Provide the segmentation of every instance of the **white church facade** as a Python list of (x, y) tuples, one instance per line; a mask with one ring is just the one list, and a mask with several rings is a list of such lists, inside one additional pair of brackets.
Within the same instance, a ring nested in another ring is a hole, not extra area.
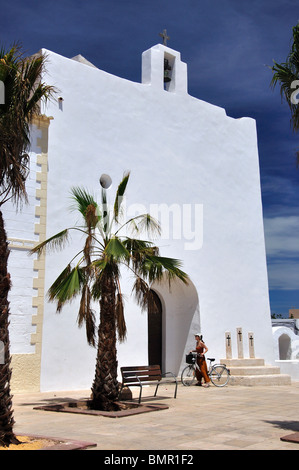
[[(69, 59), (52, 52), (43, 50), (48, 55), (46, 81), (58, 89), (57, 100), (47, 104), (42, 116), (32, 125), (31, 168), (28, 184), (29, 203), (18, 214), (10, 204), (3, 209), (11, 252), (8, 264), (13, 285), (10, 297), (11, 324), (10, 332), (13, 373), (13, 389), (19, 391), (87, 389), (93, 382), (96, 350), (87, 345), (84, 329), (78, 329), (76, 322), (78, 307), (75, 301), (56, 314), (56, 305), (47, 301), (47, 290), (80, 247), (80, 238), (74, 239), (64, 250), (37, 257), (28, 255), (28, 248), (77, 222), (77, 215), (70, 211), (70, 187), (82, 186), (100, 196), (99, 178), (105, 173), (113, 182), (107, 191), (112, 197), (125, 171), (130, 170), (131, 174), (127, 190), (126, 209), (128, 213), (149, 212), (161, 221), (162, 237), (157, 242), (161, 255), (180, 259), (191, 280), (188, 286), (178, 282), (151, 286), (160, 300), (161, 308), (158, 335), (152, 336), (151, 318), (142, 312), (131, 296), (130, 275), (122, 278), (126, 302), (125, 312), (128, 330), (127, 341), (118, 346), (118, 366), (148, 364), (156, 354), (163, 370), (179, 374), (185, 360), (185, 355), (194, 345), (194, 333), (201, 332), (212, 356), (218, 361), (230, 354), (233, 358), (239, 356), (238, 341), (242, 333), (242, 356), (249, 357), (253, 337), (255, 358), (263, 358), (268, 365), (274, 362), (260, 183), (256, 123), (250, 118), (232, 119), (223, 109), (190, 96), (187, 87), (187, 67), (177, 51), (160, 44), (142, 53), (142, 83), (132, 82), (100, 70), (80, 57)], [(166, 72), (170, 81), (164, 82), (166, 62), (170, 67)]]

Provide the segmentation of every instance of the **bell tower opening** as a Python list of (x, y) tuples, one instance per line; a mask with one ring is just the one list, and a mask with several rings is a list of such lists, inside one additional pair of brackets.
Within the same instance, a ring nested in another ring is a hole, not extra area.
[(181, 61), (180, 53), (164, 45), (159, 44), (143, 52), (142, 57), (142, 84), (146, 85), (150, 85), (152, 89), (160, 90), (164, 88), (166, 91), (178, 94), (187, 93), (187, 65)]
[(164, 90), (169, 91), (170, 91), (174, 90), (175, 86), (175, 75), (174, 71), (175, 67), (175, 57), (170, 54), (166, 52), (164, 54)]

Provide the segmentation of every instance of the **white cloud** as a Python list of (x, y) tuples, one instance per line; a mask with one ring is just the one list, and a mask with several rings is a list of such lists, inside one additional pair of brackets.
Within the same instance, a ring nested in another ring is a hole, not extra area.
[(299, 290), (299, 260), (292, 260), (288, 259), (290, 260), (272, 261), (270, 260), (268, 264), (268, 276), (269, 286), (270, 290)]
[(266, 245), (267, 256), (284, 256), (299, 257), (299, 216), (292, 216), (284, 217), (267, 218), (264, 219), (264, 224)]
[(299, 216), (290, 216), (286, 217), (264, 218), (265, 236), (268, 268), (269, 288), (286, 290), (293, 289), (299, 289)]

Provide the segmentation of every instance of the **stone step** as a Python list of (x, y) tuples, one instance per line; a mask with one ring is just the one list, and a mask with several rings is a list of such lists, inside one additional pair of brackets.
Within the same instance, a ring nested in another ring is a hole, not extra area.
[(241, 376), (231, 375), (230, 378), (229, 385), (257, 386), (258, 385), (291, 385), (291, 379), (290, 375), (284, 374), (270, 374), (268, 375), (257, 375)]
[(239, 367), (260, 366), (264, 366), (264, 359), (256, 358), (246, 358), (240, 359), (234, 358), (236, 359), (220, 359), (220, 362), (226, 364), (227, 367)]
[(259, 366), (237, 367), (231, 366), (229, 367), (231, 375), (235, 375), (239, 376), (244, 375), (244, 376), (263, 375), (269, 375), (280, 374), (280, 368), (275, 366)]
[(263, 359), (255, 358), (248, 358), (238, 359), (221, 359), (220, 362), (225, 364), (230, 370), (230, 378), (229, 385), (236, 385), (250, 386), (263, 385), (291, 385), (291, 376), (287, 374), (280, 374), (280, 367), (265, 364)]

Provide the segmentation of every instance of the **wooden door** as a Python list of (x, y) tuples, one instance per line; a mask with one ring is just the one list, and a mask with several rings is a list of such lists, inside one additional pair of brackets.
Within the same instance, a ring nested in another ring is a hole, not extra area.
[(157, 294), (152, 290), (153, 300), (152, 304), (148, 310), (148, 357), (149, 365), (159, 365), (162, 369), (162, 304)]

